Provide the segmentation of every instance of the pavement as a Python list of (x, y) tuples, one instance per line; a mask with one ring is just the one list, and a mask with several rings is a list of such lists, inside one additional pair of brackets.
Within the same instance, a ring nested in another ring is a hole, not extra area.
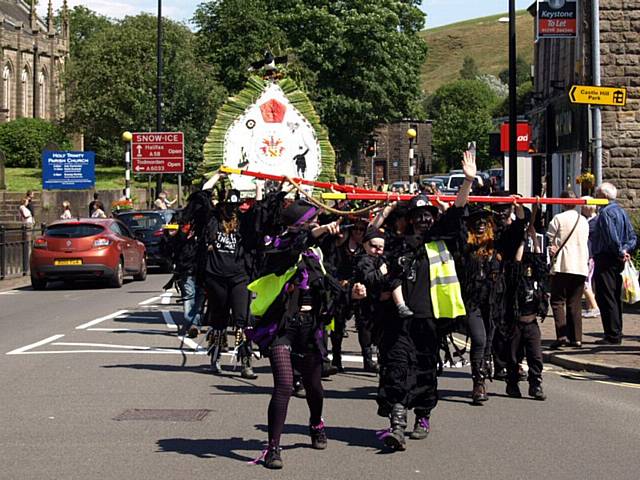
[(469, 368), (446, 368), (439, 380), (439, 402), (432, 416), (432, 431), (427, 441), (408, 441), (408, 451), (392, 454), (382, 448), (375, 432), (388, 426), (388, 422), (375, 414), (376, 375), (364, 373), (352, 325), (345, 343), (346, 371), (323, 382), (325, 392), (324, 413), (330, 445), (324, 452), (310, 449), (307, 429), (308, 409), (305, 400), (292, 398), (282, 441), (285, 469), (277, 473), (247, 463), (258, 456), (266, 441), (266, 413), (273, 382), (267, 360), (256, 360), (257, 381), (242, 380), (227, 354), (223, 359), (223, 375), (211, 375), (202, 336), (193, 340), (177, 337), (176, 330), (183, 316), (174, 292), (162, 292), (167, 275), (150, 274), (145, 282), (127, 281), (121, 289), (104, 288), (99, 284), (54, 285), (42, 292), (25, 287), (0, 293), (0, 423), (0, 449), (2, 456), (0, 478), (25, 480), (48, 478), (63, 479), (146, 480), (195, 478), (300, 479), (431, 479), (471, 478), (482, 480), (547, 478), (557, 480), (594, 478), (637, 479), (640, 468), (638, 419), (640, 415), (640, 385), (593, 373), (572, 372), (553, 365), (545, 365), (544, 380), (546, 403), (527, 398), (526, 384), (522, 384), (524, 399), (507, 398), (503, 381), (488, 383), (490, 401), (480, 408), (470, 405), (471, 380)]

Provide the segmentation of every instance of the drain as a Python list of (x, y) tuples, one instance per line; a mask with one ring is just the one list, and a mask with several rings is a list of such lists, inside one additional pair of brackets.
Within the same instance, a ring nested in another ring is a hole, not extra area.
[(205, 409), (127, 409), (113, 419), (117, 421), (127, 421), (144, 420), (161, 421), (184, 422), (194, 422), (203, 420), (211, 410)]

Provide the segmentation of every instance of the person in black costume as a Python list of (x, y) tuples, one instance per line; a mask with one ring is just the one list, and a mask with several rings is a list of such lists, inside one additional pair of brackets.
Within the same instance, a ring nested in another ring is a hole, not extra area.
[[(281, 221), (287, 228), (284, 234), (272, 240), (270, 247), (265, 252), (261, 275), (249, 287), (256, 295), (251, 307), (252, 313), (258, 318), (254, 328), (248, 330), (247, 335), (259, 345), (263, 353), (269, 357), (274, 380), (274, 388), (268, 411), (268, 446), (260, 458), (264, 458), (265, 466), (271, 469), (279, 469), (283, 467), (280, 444), (293, 384), (293, 365), (300, 371), (306, 392), (306, 398), (310, 413), (309, 425), (312, 448), (321, 450), (327, 447), (327, 438), (322, 417), (323, 393), (321, 378), (322, 362), (325, 355), (323, 338), (325, 325), (329, 323), (334, 314), (335, 307), (346, 293), (332, 276), (326, 273), (319, 248), (312, 248), (321, 236), (339, 234), (339, 222), (333, 222), (320, 227), (315, 221), (317, 209), (303, 200), (297, 200), (283, 211)], [(358, 291), (356, 295), (362, 295), (365, 291)]]
[[(415, 409), (416, 419), (411, 439), (425, 439), (430, 431), (430, 416), (438, 401), (437, 388), (437, 359), (439, 346), (436, 322), (444, 314), (464, 315), (464, 308), (458, 284), (455, 296), (440, 296), (438, 292), (455, 291), (457, 282), (450, 252), (456, 253), (465, 242), (463, 218), (468, 197), (476, 172), (475, 158), (467, 151), (462, 162), (465, 180), (458, 193), (454, 205), (441, 216), (434, 218), (437, 209), (431, 206), (427, 198), (420, 195), (412, 199), (409, 208), (409, 219), (413, 232), (407, 239), (409, 249), (391, 262), (403, 266), (402, 274), (396, 279), (401, 285), (407, 305), (414, 315), (408, 318), (389, 318), (385, 322), (381, 346), (382, 368), (380, 386), (377, 397), (378, 415), (390, 418), (390, 429), (381, 435), (386, 446), (394, 450), (406, 450), (405, 433), (408, 409)], [(432, 265), (436, 272), (441, 267), (441, 271), (453, 269), (454, 278), (436, 276), (432, 284), (431, 273)], [(438, 248), (437, 258), (430, 258), (427, 252), (434, 247)], [(432, 285), (435, 294), (432, 298)]]

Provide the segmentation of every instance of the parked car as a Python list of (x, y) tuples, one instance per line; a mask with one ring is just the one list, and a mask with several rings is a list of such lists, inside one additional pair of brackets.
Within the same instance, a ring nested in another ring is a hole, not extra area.
[(423, 186), (431, 186), (433, 183), (437, 189), (441, 191), (445, 189), (445, 182), (440, 178), (432, 177), (428, 177), (430, 178), (425, 178), (421, 180), (422, 187)]
[(57, 221), (46, 227), (44, 234), (35, 239), (30, 260), (31, 282), (34, 289), (39, 290), (46, 288), (47, 282), (51, 280), (104, 279), (114, 288), (122, 287), (125, 276), (130, 275), (136, 280), (142, 281), (146, 279), (147, 268), (145, 247), (123, 223), (115, 219), (81, 219)]
[[(464, 181), (465, 177), (464, 173), (455, 173), (450, 175), (446, 184), (446, 189), (452, 192), (457, 192)], [(477, 184), (481, 181), (484, 183), (480, 175), (476, 175), (476, 180), (474, 180), (473, 188), (475, 188)]]
[[(389, 192), (396, 192), (409, 193), (410, 191), (410, 182), (406, 181), (396, 181), (391, 184), (389, 188)], [(414, 182), (414, 187), (418, 187), (417, 186)]]
[(166, 238), (164, 233), (163, 226), (170, 223), (175, 215), (176, 210), (155, 210), (151, 211), (127, 211), (116, 214), (116, 218), (125, 223), (132, 231), (145, 245), (147, 253), (147, 261), (150, 266), (158, 266), (165, 272), (170, 270), (171, 266), (171, 261), (166, 251)]

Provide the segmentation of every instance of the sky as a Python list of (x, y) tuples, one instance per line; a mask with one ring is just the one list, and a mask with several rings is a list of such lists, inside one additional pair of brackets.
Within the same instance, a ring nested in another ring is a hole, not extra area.
[[(427, 29), (469, 19), (508, 12), (508, 0), (423, 0), (421, 9), (427, 14)], [(139, 0), (135, 1), (117, 0), (67, 0), (70, 7), (81, 4), (104, 15), (114, 18), (121, 18), (127, 15), (134, 15), (142, 11), (156, 14), (157, 8), (157, 0)], [(201, 0), (162, 0), (163, 16), (169, 17), (175, 20), (188, 22)], [(516, 0), (516, 9), (526, 9), (534, 0)], [(48, 0), (41, 0), (39, 9), (42, 15), (46, 15)], [(53, 0), (54, 9), (58, 9), (62, 4), (64, 0)]]

